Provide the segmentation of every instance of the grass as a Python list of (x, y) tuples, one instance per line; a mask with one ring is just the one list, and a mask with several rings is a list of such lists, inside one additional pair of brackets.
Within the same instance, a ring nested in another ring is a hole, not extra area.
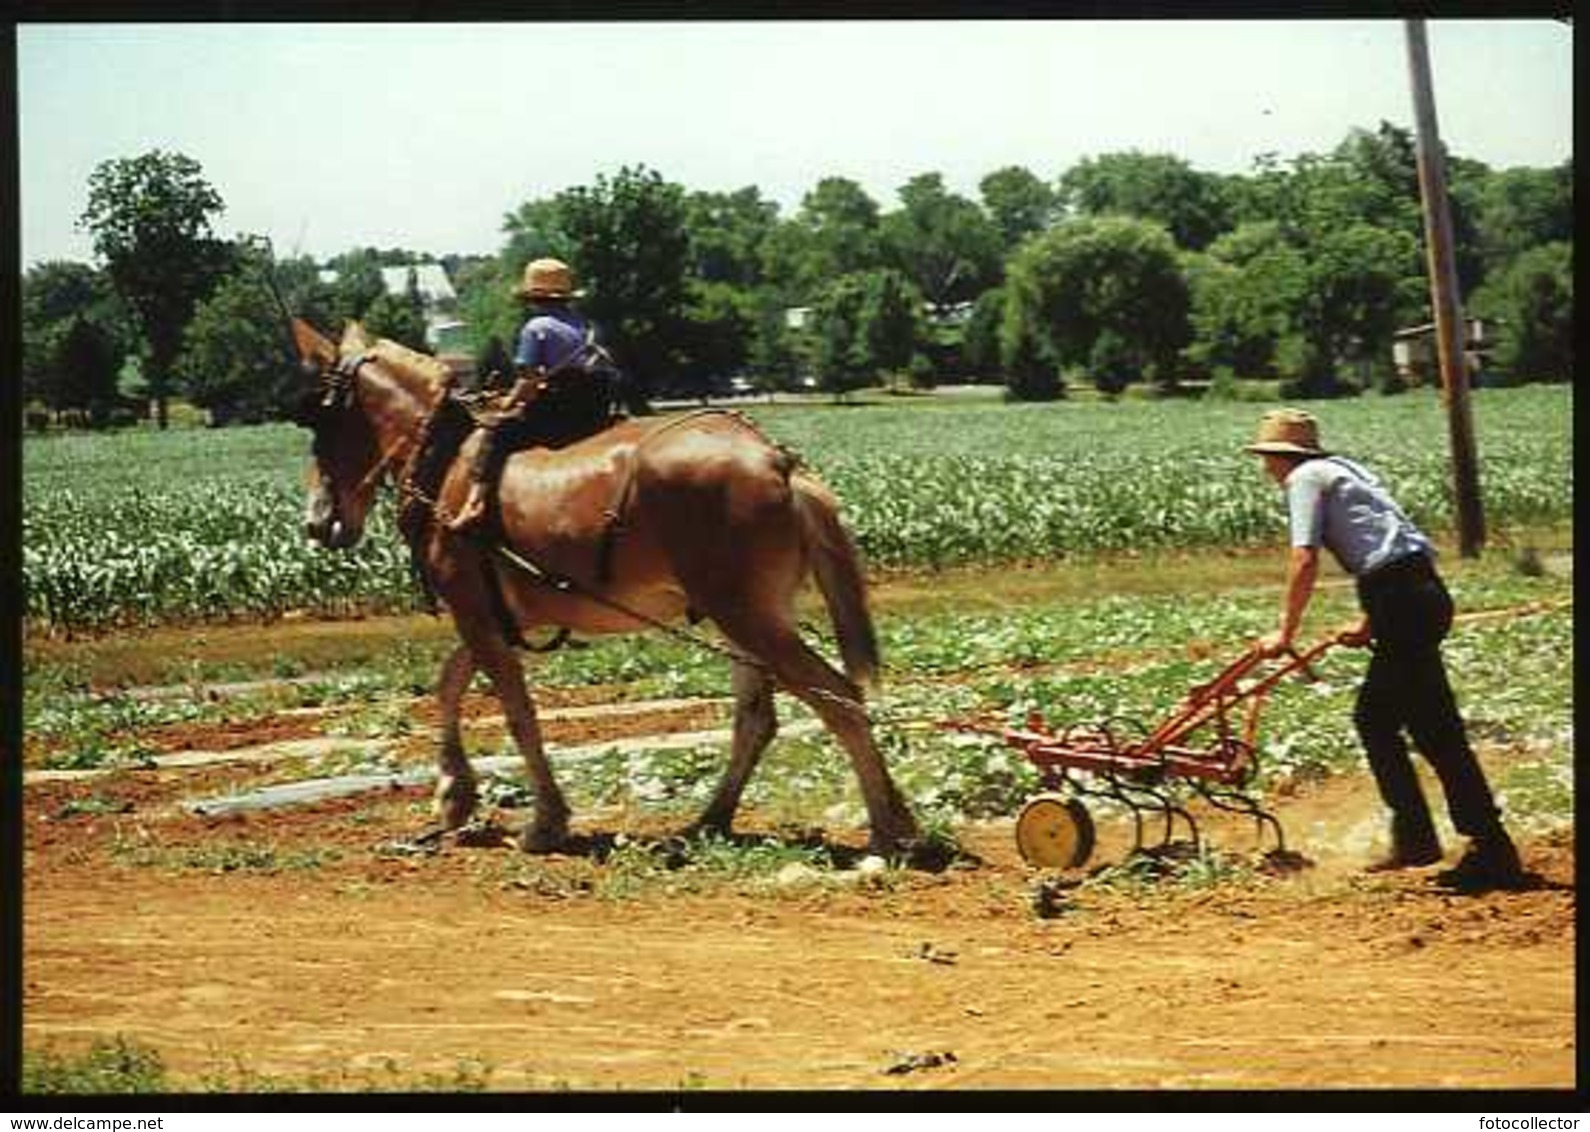
[(25, 1052), (22, 1067), (21, 1090), (24, 1095), (156, 1094), (170, 1091), (166, 1070), (160, 1055), (151, 1048), (133, 1039), (119, 1034), (111, 1038), (96, 1039), (85, 1052), (62, 1055), (49, 1046), (37, 1052)]
[(242, 872), (272, 874), (285, 871), (316, 870), (341, 858), (337, 849), (284, 849), (274, 844), (252, 842), (176, 847), (116, 840), (111, 849), (111, 858), (121, 865), (170, 871), (196, 871), (217, 874)]
[(290, 1077), (263, 1073), (250, 1067), (242, 1058), (213, 1054), (211, 1066), (191, 1079), (173, 1077), (157, 1050), (136, 1038), (119, 1033), (112, 1037), (95, 1039), (86, 1049), (62, 1053), (50, 1045), (23, 1053), (21, 1092), (27, 1096), (276, 1093), (473, 1093), (488, 1090), (493, 1070), (488, 1064), (471, 1058), (458, 1058), (451, 1072), (411, 1072), (389, 1059), (377, 1070), (353, 1070), (343, 1067), (332, 1072)]

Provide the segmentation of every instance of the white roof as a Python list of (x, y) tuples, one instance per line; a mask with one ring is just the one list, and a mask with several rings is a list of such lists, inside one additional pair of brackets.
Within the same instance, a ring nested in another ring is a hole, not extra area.
[(410, 271), (414, 273), (418, 289), (423, 300), (428, 303), (450, 300), (456, 300), (457, 296), (441, 264), (421, 264), (410, 267), (385, 267), (381, 269), (383, 285), (388, 293), (401, 294), (406, 291)]

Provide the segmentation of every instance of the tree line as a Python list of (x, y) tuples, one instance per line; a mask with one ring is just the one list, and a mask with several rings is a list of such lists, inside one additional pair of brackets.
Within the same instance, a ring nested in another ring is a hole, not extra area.
[[(510, 291), (529, 259), (550, 254), (572, 263), (587, 293), (582, 303), (642, 395), (706, 394), (731, 373), (767, 389), (818, 386), (839, 395), (880, 381), (921, 387), (948, 380), (1001, 381), (1015, 398), (1049, 399), (1082, 382), (1114, 394), (1137, 382), (1172, 390), (1191, 381), (1234, 396), (1250, 381), (1278, 382), (1289, 397), (1402, 388), (1390, 347), (1395, 329), (1430, 321), (1414, 140), (1407, 131), (1383, 122), (1374, 130), (1354, 129), (1329, 153), (1258, 157), (1247, 174), (1203, 173), (1175, 155), (1126, 151), (1088, 157), (1051, 180), (1016, 165), (983, 176), (975, 199), (951, 191), (935, 171), (911, 177), (887, 211), (852, 179), (823, 177), (787, 217), (753, 185), (731, 192), (691, 191), (640, 165), (520, 205), (503, 218), (504, 244), (494, 256), (436, 256), (400, 249), (356, 248), (324, 263), (213, 235), (223, 202), (191, 158), (159, 151), (105, 162), (94, 172), (82, 225), (93, 237), (98, 266), (58, 261), (34, 266), (23, 277), (24, 395), (33, 404), (103, 423), (116, 419), (128, 389), (153, 400), (163, 423), (167, 398), (180, 394), (223, 422), (273, 416), (295, 376), (278, 302), (328, 328), (360, 317), (378, 334), (425, 349), (425, 305), (414, 283), (396, 295), (383, 286), (379, 269), (438, 262), (449, 272), (477, 370), (502, 370), (522, 314)], [(1458, 273), (1467, 312), (1501, 328), (1485, 377), (1493, 382), (1572, 379), (1573, 159), (1555, 167), (1499, 169), (1447, 155)]]

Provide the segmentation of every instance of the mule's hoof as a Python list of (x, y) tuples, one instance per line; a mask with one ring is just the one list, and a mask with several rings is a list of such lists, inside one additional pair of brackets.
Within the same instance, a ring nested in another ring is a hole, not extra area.
[(447, 831), (455, 830), (467, 825), (473, 816), (479, 801), (478, 791), (472, 780), (443, 780), (435, 794), (435, 808), (440, 822)]
[(532, 854), (546, 854), (555, 852), (567, 842), (567, 829), (562, 827), (526, 826), (519, 839), (520, 847), (524, 852)]
[(732, 822), (700, 819), (683, 828), (677, 836), (687, 841), (695, 841), (709, 838), (719, 840), (729, 840), (732, 836)]
[(872, 829), (869, 835), (869, 850), (874, 854), (887, 857), (909, 853), (921, 840), (921, 835), (914, 822), (906, 821)]

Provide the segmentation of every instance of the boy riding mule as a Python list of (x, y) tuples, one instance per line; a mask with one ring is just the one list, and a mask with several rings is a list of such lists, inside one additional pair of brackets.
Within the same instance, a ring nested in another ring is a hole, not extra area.
[[(442, 721), (437, 806), (447, 829), (465, 825), (477, 805), (476, 779), (463, 750), (459, 703), (477, 669), (489, 677), (535, 790), (535, 812), (521, 839), (526, 851), (552, 851), (567, 838), (569, 808), (552, 774), (510, 630), (552, 625), (585, 634), (638, 632), (691, 615), (713, 621), (730, 644), (735, 707), (729, 767), (694, 829), (728, 833), (743, 789), (777, 727), (772, 695), (775, 685), (805, 701), (847, 751), (865, 797), (873, 851), (895, 853), (917, 838), (916, 823), (873, 742), (860, 688), (875, 677), (879, 662), (858, 556), (831, 495), (745, 419), (721, 411), (623, 423), (558, 449), (524, 449), (506, 458), (498, 493), (500, 541), (454, 530), (448, 522), (469, 492), (469, 465), (481, 437), (471, 436), (453, 460), (434, 457), (436, 436), (460, 433), (444, 367), (391, 342), (370, 342), (358, 324), (349, 325), (339, 348), (301, 320), (293, 320), (300, 357), (316, 377), (294, 417), (313, 432), (313, 465), (306, 518), (306, 533), (329, 548), (349, 548), (358, 542), (379, 481), (392, 474), (408, 501), (401, 522), (424, 580), (445, 603), (462, 643), (442, 665), (437, 689)], [(808, 572), (814, 573), (832, 619), (846, 674), (839, 673), (800, 639), (793, 601)]]
[(488, 418), (470, 470), (470, 490), (461, 508), (448, 521), (455, 530), (466, 530), (480, 523), (487, 516), (491, 492), (509, 452), (533, 445), (559, 447), (599, 431), (613, 423), (617, 372), (608, 354), (596, 343), (595, 328), (573, 309), (571, 300), (583, 294), (574, 288), (571, 269), (560, 260), (545, 258), (530, 261), (513, 295), (525, 303), (531, 312), (520, 332), (514, 358), (515, 378), (499, 411)]

